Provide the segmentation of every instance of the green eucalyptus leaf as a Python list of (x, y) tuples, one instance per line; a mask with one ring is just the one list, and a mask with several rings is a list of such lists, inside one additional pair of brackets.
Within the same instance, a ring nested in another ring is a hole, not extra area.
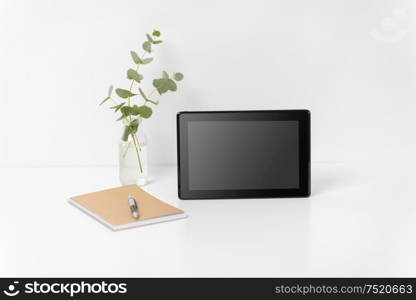
[(131, 52), (131, 56), (133, 60), (136, 64), (142, 64), (142, 61), (138, 55), (135, 51), (131, 51), (130, 54)]
[(177, 84), (171, 79), (167, 80), (169, 81), (169, 90), (172, 91), (176, 91), (177, 89)]
[(120, 108), (120, 112), (121, 112), (123, 116), (127, 116), (131, 115), (133, 110), (132, 107), (128, 106), (124, 106)]
[(153, 81), (153, 85), (157, 90), (160, 95), (167, 92), (168, 90), (166, 82), (166, 79), (156, 79), (154, 80)]
[(143, 50), (147, 52), (147, 53), (151, 53), (151, 43), (149, 41), (145, 41), (147, 42), (144, 42), (142, 46)]
[(137, 132), (138, 126), (139, 125), (138, 120), (134, 120), (132, 121), (131, 121), (127, 127), (127, 131), (128, 129), (129, 134), (133, 134)]
[(152, 110), (150, 107), (146, 106), (145, 105), (141, 106), (134, 105), (132, 108), (131, 115), (137, 116), (139, 115), (143, 118), (149, 118), (152, 114)]
[(184, 75), (181, 73), (174, 73), (173, 78), (175, 79), (173, 80), (180, 81), (184, 78)]
[(147, 119), (148, 118), (152, 115), (152, 109), (149, 107), (145, 105), (138, 107), (137, 110), (138, 114), (143, 118)]
[(155, 30), (154, 29), (152, 35), (156, 37), (160, 37), (161, 33), (159, 32), (161, 31)]
[(121, 109), (121, 106), (122, 108), (125, 104), (125, 102), (123, 102), (115, 106), (110, 107), (110, 109), (114, 109), (115, 111), (116, 112)]
[(113, 85), (110, 85), (109, 89), (108, 90), (108, 97), (111, 97), (113, 89)]
[(153, 61), (153, 58), (149, 57), (150, 58), (146, 58), (142, 60), (142, 64), (147, 64)]
[(153, 41), (152, 37), (148, 34), (146, 34), (147, 39), (149, 43), (153, 43)]
[(127, 78), (131, 80), (133, 80), (139, 83), (140, 83), (142, 79), (143, 81), (143, 76), (136, 71), (132, 69), (129, 69), (127, 72)]
[(130, 130), (130, 134), (135, 134), (136, 133), (138, 128), (136, 127), (130, 127), (129, 132)]
[(135, 104), (132, 108), (132, 110), (131, 115), (136, 116), (140, 114), (139, 107), (136, 105)]
[(115, 90), (117, 95), (122, 98), (127, 98), (137, 95), (133, 93), (132, 93), (128, 90), (118, 88)]
[(167, 78), (163, 78), (159, 79), (155, 79), (153, 82), (153, 85), (157, 90), (160, 95), (170, 90), (171, 91), (175, 91), (177, 90), (177, 86), (175, 82), (171, 79)]
[(162, 74), (163, 78), (164, 78), (168, 79), (169, 77), (168, 73), (165, 71), (163, 71)]
[[(147, 39), (149, 43), (154, 44), (159, 44), (163, 42), (162, 40), (155, 40), (148, 34), (146, 34)], [(159, 35), (160, 37), (160, 34)]]
[(139, 109), (141, 109), (140, 115), (141, 117), (146, 119), (151, 117), (152, 113), (152, 109), (149, 107), (144, 105), (144, 106), (139, 107)]
[(101, 105), (110, 99), (110, 97), (107, 97), (101, 101), (99, 105)]

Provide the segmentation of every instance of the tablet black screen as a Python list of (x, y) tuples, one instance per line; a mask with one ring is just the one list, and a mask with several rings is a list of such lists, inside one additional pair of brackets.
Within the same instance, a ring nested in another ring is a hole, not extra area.
[(188, 148), (189, 162), (188, 166), (189, 178), (189, 190), (235, 190), (258, 189), (298, 189), (300, 185), (299, 178), (299, 120), (245, 120), (243, 121), (188, 121)]

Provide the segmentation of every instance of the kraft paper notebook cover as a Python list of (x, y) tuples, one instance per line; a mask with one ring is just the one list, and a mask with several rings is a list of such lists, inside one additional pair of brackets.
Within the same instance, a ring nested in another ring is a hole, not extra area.
[[(128, 185), (72, 197), (68, 201), (72, 204), (112, 229), (117, 230), (173, 220), (188, 217), (183, 211), (156, 198), (135, 185)], [(136, 200), (139, 212), (139, 219), (134, 219), (131, 213), (127, 198), (130, 193)]]

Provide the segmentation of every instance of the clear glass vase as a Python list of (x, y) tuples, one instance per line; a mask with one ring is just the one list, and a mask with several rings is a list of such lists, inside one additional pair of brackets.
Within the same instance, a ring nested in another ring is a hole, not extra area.
[(145, 185), (148, 181), (148, 171), (147, 148), (147, 138), (144, 132), (141, 124), (142, 120), (141, 118), (136, 118), (138, 125), (137, 132), (134, 134), (128, 134), (127, 128), (133, 119), (123, 121), (123, 134), (119, 144), (119, 172), (120, 180), (122, 185), (135, 184), (139, 186)]

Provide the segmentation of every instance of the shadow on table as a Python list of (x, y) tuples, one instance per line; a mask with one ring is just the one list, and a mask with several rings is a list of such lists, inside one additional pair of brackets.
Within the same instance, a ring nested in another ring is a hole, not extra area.
[(311, 197), (316, 196), (324, 194), (353, 186), (360, 182), (362, 179), (361, 173), (359, 172), (357, 164), (334, 164), (326, 163), (312, 166), (311, 185)]

